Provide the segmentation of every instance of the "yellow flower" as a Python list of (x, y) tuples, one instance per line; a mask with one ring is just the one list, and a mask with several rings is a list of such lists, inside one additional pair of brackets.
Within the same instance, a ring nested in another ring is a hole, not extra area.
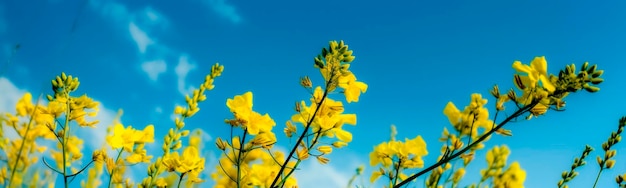
[(156, 187), (160, 188), (164, 188), (168, 186), (168, 185), (167, 181), (164, 178), (160, 177), (162, 178), (158, 178), (156, 182)]
[(260, 146), (269, 149), (276, 143), (276, 137), (274, 133), (270, 131), (271, 132), (263, 132), (256, 135), (250, 142), (251, 143), (256, 146)]
[(503, 167), (505, 164), (507, 160), (508, 155), (510, 154), (510, 150), (505, 146), (497, 147), (499, 146), (494, 146), (494, 148), (488, 151), (487, 155), (486, 156), (487, 164), (490, 166), (498, 166)]
[(137, 130), (129, 126), (125, 128), (121, 123), (117, 122), (113, 125), (112, 135), (107, 135), (106, 140), (109, 145), (114, 149), (118, 149), (122, 148), (128, 152), (132, 152), (135, 144), (150, 143), (154, 142), (154, 125), (149, 125), (142, 131)]
[[(314, 120), (311, 125), (311, 130), (314, 132), (324, 132), (327, 134), (323, 135), (331, 138), (335, 136), (341, 141), (346, 142), (350, 142), (352, 139), (352, 133), (342, 129), (344, 124), (356, 125), (356, 114), (341, 114), (345, 111), (342, 102), (333, 100), (329, 98), (326, 98), (317, 112)], [(300, 107), (300, 112), (292, 116), (291, 121), (302, 124), (304, 126), (306, 126), (316, 109), (320, 101), (323, 94), (321, 87), (317, 87), (311, 100), (311, 105), (307, 106), (305, 102), (301, 100)]]
[(370, 178), (370, 183), (373, 183), (374, 182), (383, 175), (383, 172), (379, 171), (376, 171), (372, 172), (372, 174)]
[(135, 132), (139, 135), (140, 135), (136, 141), (138, 143), (150, 143), (154, 142), (154, 127), (153, 125), (149, 125), (145, 127), (143, 131), (139, 132)]
[(356, 81), (356, 78), (354, 74), (350, 73), (348, 75), (339, 77), (339, 87), (344, 88), (344, 94), (348, 103), (354, 102), (358, 102), (359, 101), (359, 97), (361, 93), (365, 93), (367, 91), (368, 85), (362, 82)]
[(274, 120), (267, 114), (262, 115), (257, 112), (252, 111), (252, 92), (246, 92), (245, 94), (236, 96), (232, 99), (227, 99), (226, 105), (228, 106), (230, 110), (235, 116), (235, 117), (247, 131), (249, 134), (254, 135), (258, 134), (261, 132), (270, 132), (275, 124)]
[[(86, 116), (95, 117), (99, 109), (98, 108), (99, 103), (94, 101), (92, 98), (87, 97), (87, 95), (83, 95), (80, 97), (72, 97), (72, 100), (70, 104), (70, 120), (75, 120), (79, 126), (83, 127), (85, 126), (94, 127), (100, 121), (96, 120), (89, 122), (86, 120)], [(87, 112), (88, 109), (92, 111)]]
[(147, 163), (149, 163), (152, 158), (152, 156), (147, 155), (147, 151), (144, 149), (142, 148), (144, 147), (143, 144), (137, 144), (137, 148), (135, 148), (132, 154), (126, 158), (126, 161), (129, 163), (133, 164), (142, 162)]
[[(516, 84), (519, 88), (523, 90), (520, 86), (525, 87), (535, 88), (539, 82), (541, 82), (541, 86), (550, 92), (552, 92), (556, 89), (552, 82), (548, 79), (547, 70), (547, 62), (544, 56), (540, 57), (536, 57), (531, 61), (530, 66), (522, 64), (520, 61), (515, 61), (513, 64), (513, 68), (519, 72), (527, 74), (525, 75), (520, 75), (521, 82), (523, 85)], [(515, 82), (518, 83), (520, 82)]]
[(456, 170), (453, 175), (452, 179), (455, 184), (459, 182), (462, 179), (465, 174), (466, 173), (465, 168), (460, 168)]
[(258, 113), (253, 111), (250, 115), (250, 118), (244, 124), (244, 125), (247, 129), (249, 134), (254, 135), (258, 134), (260, 132), (270, 132), (273, 126), (277, 125), (276, 124), (273, 119), (268, 115), (270, 114), (266, 114), (262, 116)]
[(287, 137), (290, 138), (291, 138), (294, 133), (297, 133), (297, 128), (290, 122), (292, 121), (287, 121), (286, 123), (286, 127), (284, 128), (284, 132)]
[(249, 114), (253, 106), (252, 97), (252, 92), (247, 92), (242, 95), (235, 96), (234, 99), (227, 99), (227, 104), (226, 102), (227, 107), (231, 110), (231, 112), (238, 114), (244, 119), (246, 119), (246, 117), (242, 117)]
[(500, 176), (494, 178), (494, 188), (522, 188), (524, 187), (523, 183), (524, 183), (526, 177), (526, 173), (525, 172), (520, 166), (518, 162), (513, 162), (505, 172)]
[(370, 165), (373, 166), (380, 164), (381, 164), (385, 167), (389, 167), (392, 163), (392, 159), (393, 155), (392, 151), (389, 147), (389, 144), (386, 142), (384, 142), (374, 147), (374, 151), (371, 152), (369, 157), (370, 159)]
[(186, 147), (181, 156), (176, 152), (175, 152), (168, 156), (162, 161), (168, 171), (176, 171), (180, 173), (186, 173), (195, 170), (202, 170), (204, 167), (204, 163), (205, 159), (200, 157), (198, 150), (194, 147)]
[(463, 135), (471, 135), (473, 137), (479, 136), (477, 131), (479, 127), (489, 130), (494, 126), (493, 121), (489, 119), (489, 112), (484, 106), (487, 102), (487, 100), (482, 98), (480, 94), (472, 94), (472, 99), (470, 105), (466, 106), (464, 110), (460, 111), (452, 102), (449, 102), (444, 109), (444, 114), (448, 117), (450, 124), (452, 124), (456, 130), (460, 132), (462, 136)]
[(5, 179), (8, 177), (7, 172), (7, 167), (5, 166), (3, 167), (1, 167), (0, 170), (0, 184), (4, 184), (3, 185), (5, 184)]

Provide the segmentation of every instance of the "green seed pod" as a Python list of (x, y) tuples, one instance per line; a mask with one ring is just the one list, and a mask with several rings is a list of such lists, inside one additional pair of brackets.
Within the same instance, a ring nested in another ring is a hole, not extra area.
[(349, 49), (345, 46), (341, 46), (343, 47), (340, 47), (339, 51), (338, 49), (339, 54), (343, 54)]
[(579, 71), (578, 78), (586, 78), (588, 75), (588, 73), (584, 71), (580, 72)]
[(591, 74), (592, 73), (596, 71), (597, 65), (592, 65), (587, 71), (587, 73)]
[(319, 57), (315, 57), (314, 60), (315, 64), (314, 65), (319, 68), (322, 69), (320, 68), (324, 68), (324, 64), (322, 60), (321, 61), (322, 57), (323, 56), (317, 56)]
[(65, 86), (64, 82), (61, 78), (57, 76), (56, 79), (56, 81), (57, 85), (55, 86), (60, 87), (64, 87)]
[(571, 74), (572, 73), (571, 66), (572, 65), (567, 65), (566, 64), (565, 71), (567, 74)]
[(603, 82), (605, 80), (601, 78), (591, 78), (591, 83), (595, 84), (599, 84)]
[(601, 89), (600, 88), (593, 86), (590, 86), (583, 88), (587, 91), (592, 93), (597, 92)]
[(355, 58), (355, 56), (348, 56), (344, 58), (343, 59), (342, 61), (347, 63), (352, 62)]
[(588, 64), (590, 63), (586, 62), (582, 65), (582, 66), (580, 71), (586, 71), (587, 67), (588, 69)]
[(602, 75), (604, 71), (602, 70), (598, 70), (594, 72), (593, 72), (591, 76), (594, 78), (598, 77)]

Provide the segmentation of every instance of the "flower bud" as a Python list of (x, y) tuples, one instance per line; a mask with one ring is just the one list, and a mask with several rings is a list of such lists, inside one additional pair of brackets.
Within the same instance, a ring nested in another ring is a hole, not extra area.
[(606, 163), (605, 167), (609, 169), (612, 168), (615, 164), (615, 160), (607, 160)]

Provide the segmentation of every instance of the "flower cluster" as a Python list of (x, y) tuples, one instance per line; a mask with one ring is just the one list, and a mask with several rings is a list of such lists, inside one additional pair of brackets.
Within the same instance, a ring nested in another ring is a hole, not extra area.
[[(412, 139), (405, 138), (405, 141), (401, 141), (395, 140), (395, 136), (392, 132), (392, 139), (388, 142), (384, 142), (374, 147), (374, 149), (370, 154), (370, 165), (373, 166), (382, 165), (378, 171), (374, 171), (370, 179), (370, 183), (376, 181), (379, 177), (384, 176), (388, 177), (390, 181), (390, 187), (396, 184), (395, 182), (405, 180), (408, 176), (402, 171), (409, 169), (420, 168), (424, 166), (424, 161), (421, 159), (428, 154), (425, 142), (420, 135)], [(395, 130), (394, 125), (391, 130)]]
[[(85, 95), (73, 96), (80, 83), (77, 78), (63, 73), (51, 81), (54, 94), (46, 96), (47, 102), (33, 102), (33, 96), (28, 92), (17, 102), (15, 114), (0, 114), (0, 164), (0, 184), (9, 187), (54, 187), (53, 173), (58, 173), (66, 187), (92, 164), (80, 186), (84, 187), (97, 187), (103, 184), (101, 175), (108, 176), (108, 187), (193, 187), (205, 181), (204, 172), (207, 161), (203, 153), (203, 134), (201, 130), (191, 131), (186, 128), (185, 120), (198, 114), (200, 102), (207, 100), (205, 92), (214, 88), (213, 81), (223, 73), (224, 66), (215, 63), (203, 83), (189, 95), (185, 96), (186, 105), (174, 107), (174, 127), (169, 129), (163, 139), (162, 155), (154, 159), (145, 146), (155, 142), (155, 126), (151, 124), (139, 129), (121, 123), (121, 110), (107, 132), (104, 146), (92, 152), (91, 158), (86, 165), (79, 164), (84, 160), (82, 139), (75, 134), (75, 128), (93, 128), (100, 122), (91, 119), (97, 115), (99, 103)], [(314, 65), (320, 72), (324, 84), (316, 87), (308, 76), (300, 78), (300, 85), (310, 92), (311, 100), (296, 102), (295, 113), (286, 122), (283, 131), (288, 138), (296, 140), (288, 153), (276, 150), (277, 138), (273, 130), (277, 123), (269, 115), (253, 111), (253, 93), (249, 91), (226, 100), (226, 106), (234, 116), (224, 121), (231, 129), (230, 138), (215, 138), (215, 146), (222, 152), (214, 171), (209, 175), (217, 188), (236, 187), (299, 187), (294, 175), (303, 161), (315, 157), (320, 164), (328, 164), (333, 150), (345, 147), (353, 140), (353, 135), (345, 125), (357, 125), (356, 114), (346, 113), (344, 105), (359, 101), (361, 94), (367, 91), (368, 85), (360, 81), (349, 68), (355, 57), (343, 41), (331, 41), (314, 60)], [(523, 115), (529, 119), (546, 114), (549, 109), (562, 110), (565, 106), (565, 96), (578, 91), (598, 92), (603, 71), (585, 62), (577, 72), (575, 65), (568, 65), (556, 75), (548, 74), (546, 57), (536, 57), (528, 65), (518, 61), (513, 62), (515, 88), (503, 95), (496, 84), (490, 92), (495, 98), (495, 112), (491, 118), (487, 105), (488, 100), (478, 93), (472, 94), (468, 105), (461, 109), (449, 101), (443, 111), (451, 126), (443, 128), (441, 154), (434, 164), (427, 166), (423, 159), (428, 153), (424, 139), (419, 135), (411, 139), (396, 140), (397, 130), (392, 124), (390, 139), (375, 146), (369, 155), (370, 165), (376, 168), (369, 178), (371, 184), (382, 178), (388, 180), (387, 187), (401, 187), (421, 176), (430, 173), (424, 180), (425, 187), (434, 188), (459, 186), (476, 154), (493, 133), (512, 137), (511, 131), (504, 129), (504, 125)], [(509, 148), (504, 145), (492, 147), (486, 154), (487, 167), (480, 171), (480, 181), (466, 187), (476, 188), (486, 184), (498, 188), (523, 188), (527, 174), (516, 161), (508, 164)], [(603, 171), (615, 166), (616, 150), (612, 148), (621, 141), (621, 134), (626, 124), (626, 116), (619, 120), (618, 128), (602, 146), (604, 157), (598, 156), (599, 170), (596, 183)], [(575, 158), (570, 171), (564, 171), (557, 185), (562, 188), (579, 174), (574, 170), (585, 164), (584, 159), (594, 150), (588, 145), (579, 158)], [(146, 177), (136, 186), (126, 174), (129, 166), (141, 163), (148, 164)], [(363, 172), (364, 167), (360, 166), (349, 182), (350, 187)], [(46, 171), (32, 170), (40, 160), (50, 169)], [(499, 113), (514, 107), (513, 113), (506, 112), (503, 120), (496, 122)], [(626, 187), (623, 174), (614, 179), (620, 187)], [(48, 148), (44, 141), (56, 141), (56, 148)], [(340, 94), (343, 101), (333, 99), (333, 94)], [(7, 131), (13, 131), (16, 136), (7, 136)], [(39, 160), (47, 152), (51, 155)], [(48, 158), (54, 159), (54, 163), (48, 163)], [(184, 144), (184, 138), (188, 138), (188, 143)]]
[[(219, 166), (212, 176), (216, 183), (216, 187), (235, 187), (244, 185), (251, 186), (269, 187), (272, 179), (279, 169), (281, 165), (276, 162), (281, 159), (284, 154), (275, 151), (273, 156), (270, 150), (276, 142), (276, 136), (271, 130), (276, 124), (272, 118), (267, 114), (262, 115), (252, 110), (253, 102), (253, 96), (252, 92), (247, 92), (242, 95), (235, 96), (233, 99), (228, 99), (226, 105), (234, 115), (234, 119), (227, 119), (225, 122), (231, 126), (231, 129), (237, 127), (243, 130), (242, 136), (233, 136), (230, 142), (218, 138), (216, 142), (217, 147), (224, 152), (219, 161)], [(290, 184), (288, 187), (295, 185), (295, 179), (289, 179)], [(251, 136), (255, 136), (251, 139), (246, 139)]]
[[(195, 183), (200, 183), (205, 181), (199, 178), (200, 173), (204, 170), (204, 158), (199, 155), (199, 149), (197, 145), (190, 145), (184, 148), (182, 142), (181, 138), (189, 136), (190, 131), (185, 129), (185, 119), (194, 116), (200, 109), (198, 106), (199, 103), (207, 99), (205, 91), (214, 89), (213, 80), (220, 76), (224, 70), (224, 66), (217, 63), (212, 66), (210, 74), (205, 77), (205, 81), (201, 84), (198, 89), (193, 90), (192, 96), (186, 95), (185, 100), (188, 107), (176, 106), (174, 110), (174, 114), (179, 116), (174, 119), (175, 127), (169, 129), (168, 133), (164, 138), (164, 142), (162, 146), (163, 155), (157, 158), (155, 162), (151, 163), (148, 167), (148, 177), (144, 178), (139, 187), (165, 187), (174, 186), (174, 181), (167, 181), (165, 177), (160, 177), (161, 173), (166, 172), (179, 172), (179, 180), (177, 184), (180, 185), (184, 177), (187, 176), (187, 185)], [(184, 164), (188, 166), (182, 168), (173, 168), (173, 165)], [(182, 156), (177, 152), (183, 147), (183, 154)], [(171, 180), (176, 178), (167, 178)]]
[(92, 155), (93, 161), (95, 162), (96, 168), (89, 171), (90, 178), (88, 178), (88, 181), (97, 181), (93, 180), (100, 175), (103, 167), (106, 167), (106, 171), (109, 176), (109, 185), (129, 186), (133, 185), (128, 178), (124, 179), (124, 175), (126, 171), (126, 166), (133, 165), (140, 163), (150, 163), (152, 156), (147, 154), (147, 150), (145, 148), (145, 144), (154, 142), (154, 125), (148, 125), (142, 130), (138, 130), (129, 125), (125, 127), (121, 122), (122, 111), (120, 110), (112, 125), (108, 129), (109, 136), (108, 134), (105, 138), (106, 142), (117, 155), (109, 157), (106, 153), (106, 147), (95, 151)]
[(575, 172), (576, 168), (580, 167), (586, 164), (585, 159), (593, 149), (591, 146), (587, 145), (583, 151), (580, 157), (575, 158), (570, 171), (564, 171), (561, 176), (562, 178), (557, 184), (558, 188), (567, 187), (566, 183), (567, 183), (573, 179), (578, 175), (578, 172)]
[[(38, 187), (44, 185), (46, 180), (50, 180), (50, 171), (31, 174), (32, 179), (24, 179), (29, 176), (25, 170), (36, 165), (41, 160), (36, 156), (50, 149), (37, 141), (43, 140), (52, 140), (56, 139), (55, 134), (49, 130), (48, 125), (54, 124), (54, 117), (46, 113), (47, 107), (43, 106), (38, 99), (34, 105), (31, 93), (25, 93), (19, 100), (16, 105), (16, 114), (7, 113), (0, 115), (0, 149), (2, 152), (0, 156), (1, 162), (5, 164), (0, 167), (0, 185), (4, 185), (10, 187), (33, 186)], [(17, 137), (12, 138), (8, 137), (5, 131), (17, 132)], [(12, 130), (5, 130), (5, 128), (11, 128)]]
[(499, 91), (492, 91), (493, 95), (505, 102), (509, 100), (513, 101), (519, 108), (528, 107), (530, 114), (526, 119), (545, 114), (549, 108), (553, 108), (559, 110), (565, 107), (564, 98), (570, 93), (578, 91), (583, 89), (589, 92), (596, 92), (600, 90), (596, 85), (602, 83), (603, 79), (599, 77), (603, 74), (603, 70), (598, 70), (596, 65), (589, 66), (589, 63), (585, 62), (577, 74), (575, 64), (567, 65), (565, 69), (560, 71), (558, 76), (547, 74), (547, 62), (545, 57), (537, 57), (531, 61), (530, 65), (525, 65), (518, 61), (514, 62), (513, 67), (518, 73), (514, 75), (514, 83), (518, 90), (522, 92), (522, 96), (518, 96), (512, 89), (506, 96), (499, 96)]
[(456, 146), (460, 145), (458, 139), (462, 139), (463, 137), (467, 137), (471, 139), (475, 139), (483, 134), (478, 132), (478, 128), (483, 128), (487, 131), (491, 130), (495, 125), (493, 121), (489, 117), (489, 112), (485, 105), (487, 104), (487, 100), (482, 98), (482, 94), (475, 93), (471, 95), (471, 100), (469, 105), (465, 107), (463, 111), (460, 111), (452, 102), (448, 102), (443, 112), (447, 116), (450, 123), (459, 134), (455, 136), (456, 135), (447, 134), (448, 130), (444, 130), (444, 138), (447, 139), (449, 138), (453, 142), (452, 146)]
[[(233, 128), (237, 127), (243, 130), (242, 136), (231, 136), (230, 142), (220, 138), (216, 139), (216, 146), (224, 152), (220, 160), (220, 164), (213, 176), (217, 183), (215, 187), (253, 186), (265, 187), (284, 186), (291, 187), (296, 186), (296, 180), (291, 176), (295, 169), (302, 161), (313, 156), (322, 164), (328, 163), (329, 159), (324, 156), (331, 153), (334, 148), (342, 148), (352, 141), (352, 134), (343, 128), (344, 124), (356, 125), (356, 114), (344, 114), (344, 107), (342, 102), (330, 99), (329, 95), (339, 88), (348, 103), (359, 101), (360, 94), (367, 90), (367, 85), (357, 80), (356, 76), (349, 70), (350, 64), (354, 59), (352, 52), (343, 42), (331, 41), (328, 48), (323, 48), (321, 54), (314, 58), (314, 67), (318, 68), (324, 79), (324, 87), (319, 86), (314, 88), (313, 83), (308, 76), (301, 78), (300, 84), (311, 92), (312, 96), (310, 105), (303, 101), (296, 103), (295, 109), (297, 113), (285, 124), (284, 133), (289, 139), (298, 134), (299, 129), (295, 124), (300, 124), (302, 128), (296, 142), (287, 156), (280, 152), (272, 151), (272, 147), (277, 141), (272, 129), (275, 125), (274, 121), (266, 114), (262, 115), (252, 110), (252, 92), (248, 92), (227, 100), (227, 106), (234, 115), (234, 119), (227, 119), (226, 122)], [(246, 138), (254, 135), (252, 139)], [(297, 161), (289, 161), (293, 158)]]
[[(399, 183), (393, 182), (394, 187), (399, 187), (430, 171), (430, 175), (426, 180), (426, 187), (438, 187), (444, 173), (448, 170), (453, 169), (448, 178), (443, 181), (447, 183), (451, 182), (454, 188), (465, 173), (465, 168), (473, 159), (476, 151), (484, 147), (483, 143), (494, 133), (507, 136), (512, 136), (511, 131), (503, 128), (510, 121), (524, 114), (528, 114), (527, 119), (544, 114), (550, 109), (561, 110), (565, 105), (564, 98), (570, 93), (584, 89), (590, 92), (596, 92), (600, 89), (596, 85), (601, 83), (603, 79), (599, 77), (603, 74), (603, 70), (598, 70), (596, 65), (584, 63), (578, 74), (574, 65), (569, 65), (556, 76), (547, 73), (547, 62), (545, 57), (535, 57), (528, 66), (516, 60), (512, 66), (516, 71), (513, 77), (517, 91), (512, 89), (503, 96), (497, 85), (490, 92), (496, 99), (495, 106), (496, 112), (492, 121), (486, 106), (487, 100), (482, 98), (481, 94), (473, 94), (470, 104), (461, 111), (451, 102), (446, 105), (444, 112), (454, 129), (453, 134), (444, 127), (443, 136), (440, 140), (445, 142), (437, 162), (424, 170), (410, 176)], [(496, 147), (488, 153), (489, 168), (483, 171), (483, 177), (482, 182), (492, 178), (494, 187), (522, 187), (525, 175), (517, 163), (512, 163), (508, 170), (503, 170), (509, 149)], [(504, 111), (507, 101), (512, 103), (518, 108), (499, 123), (495, 123), (499, 112)], [(455, 168), (449, 163), (457, 157), (463, 159), (463, 167)], [(607, 159), (598, 161), (603, 165), (611, 165), (612, 160)], [(612, 156), (613, 152), (608, 152), (607, 156)], [(399, 165), (395, 161), (393, 165)], [(483, 127), (483, 131), (478, 130)]]
[[(295, 167), (295, 162), (291, 162), (286, 165), (281, 164), (278, 162), (284, 160), (284, 154), (279, 151), (271, 151), (267, 149), (256, 148), (251, 141), (242, 145), (241, 141), (238, 137), (234, 137), (230, 143), (218, 139), (218, 146), (225, 152), (219, 160), (219, 164), (212, 176), (216, 183), (215, 188), (222, 188), (242, 186), (253, 187), (270, 187), (274, 178), (282, 166), (288, 166), (288, 173), (292, 173)], [(297, 187), (297, 180), (293, 177), (285, 178), (283, 183), (285, 187)], [(220, 143), (225, 144), (221, 146)]]

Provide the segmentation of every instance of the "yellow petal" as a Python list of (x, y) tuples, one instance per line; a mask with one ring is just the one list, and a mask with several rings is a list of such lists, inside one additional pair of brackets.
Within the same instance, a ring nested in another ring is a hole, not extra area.
[(370, 178), (370, 182), (372, 183), (376, 181), (381, 175), (382, 177), (382, 173), (379, 171), (374, 171), (371, 176)]
[(351, 142), (352, 138), (352, 134), (350, 132), (340, 129), (335, 129), (335, 133), (338, 139), (344, 142)]
[(516, 71), (520, 72), (529, 73), (531, 72), (531, 68), (527, 65), (522, 64), (520, 61), (515, 61), (512, 66)]
[(448, 118), (451, 125), (455, 125), (459, 122), (460, 112), (452, 102), (448, 102), (445, 108), (444, 109), (444, 113)]
[(533, 69), (539, 72), (539, 74), (546, 75), (547, 73), (547, 62), (544, 56), (539, 56), (541, 57), (536, 57), (531, 61), (530, 66)]

